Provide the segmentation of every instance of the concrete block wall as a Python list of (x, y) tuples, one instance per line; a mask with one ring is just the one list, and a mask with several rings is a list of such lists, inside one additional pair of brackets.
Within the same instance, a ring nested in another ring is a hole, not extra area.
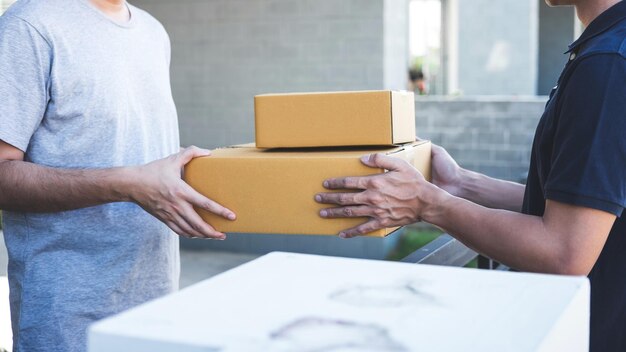
[[(179, 113), (182, 145), (194, 144), (209, 148), (252, 141), (254, 137), (253, 98), (255, 94), (273, 92), (384, 89), (403, 89), (406, 82), (406, 64), (402, 42), (407, 43), (408, 27), (401, 10), (406, 4), (404, 0), (136, 0), (132, 3), (145, 9), (161, 21), (169, 32), (172, 43), (172, 86)], [(419, 134), (447, 147), (462, 165), (494, 176), (516, 180), (527, 169), (531, 138), (544, 103), (543, 98), (524, 100), (464, 98), (460, 100), (433, 97), (417, 100), (417, 125)], [(382, 239), (360, 239), (356, 242), (308, 236), (236, 235), (223, 243), (211, 242), (183, 241), (183, 246), (238, 251), (285, 250), (359, 257), (384, 258), (399, 236)]]
[(514, 98), (510, 97), (467, 97), (457, 98), (435, 97), (417, 97), (416, 102), (416, 130), (419, 137), (429, 139), (445, 148), (461, 166), (493, 177), (517, 181), (528, 171), (532, 142), (537, 124), (543, 112), (547, 97)]
[[(135, 0), (133, 4), (148, 11), (163, 23), (170, 35), (172, 46), (172, 86), (179, 113), (182, 145), (194, 144), (208, 148), (254, 141), (253, 95), (262, 93), (285, 92), (382, 89), (386, 88), (405, 89), (408, 48), (408, 25), (385, 25), (386, 20), (407, 24), (408, 6), (406, 0), (153, 0)], [(396, 60), (386, 60), (386, 52), (395, 54)]]

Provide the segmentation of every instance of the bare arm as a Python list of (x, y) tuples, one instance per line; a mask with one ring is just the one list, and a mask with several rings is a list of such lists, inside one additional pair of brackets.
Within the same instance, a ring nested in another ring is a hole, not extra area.
[(546, 206), (546, 210), (543, 217), (533, 216), (502, 210), (491, 210), (452, 196), (442, 194), (437, 197), (436, 202), (424, 208), (423, 219), (441, 227), (470, 247), (488, 256), (519, 270), (572, 275), (588, 275), (600, 254), (616, 217), (612, 214), (598, 210), (570, 205), (548, 200)]
[(385, 227), (405, 225), (416, 221), (425, 220), (446, 230), (470, 247), (505, 264), (520, 270), (550, 273), (584, 275), (589, 273), (601, 252), (616, 217), (607, 212), (550, 201), (546, 201), (546, 210), (543, 217), (526, 215), (506, 210), (490, 209), (452, 195), (434, 184), (427, 182), (419, 172), (403, 160), (378, 154), (364, 160), (366, 165), (386, 168), (391, 171), (385, 174), (365, 177), (351, 177), (328, 180), (325, 185), (331, 189), (359, 189), (365, 191), (354, 193), (324, 193), (317, 196), (318, 202), (341, 205), (339, 207), (322, 210), (320, 215), (330, 218), (339, 217), (367, 217), (371, 219), (360, 226), (342, 231), (342, 237), (354, 237)]
[(489, 208), (504, 209), (519, 212), (521, 211), (525, 189), (524, 185), (518, 183), (496, 179), (471, 171), (461, 168), (452, 158), (445, 149), (437, 145), (433, 145), (432, 156), (433, 171), (432, 182), (451, 194), (471, 201)]
[(181, 168), (194, 157), (209, 155), (208, 151), (192, 147), (166, 158), (142, 166), (104, 169), (78, 170), (50, 168), (23, 161), (25, 155), (19, 149), (0, 141), (0, 209), (12, 211), (39, 212), (56, 212), (76, 209), (114, 202), (135, 202), (148, 212), (163, 222), (180, 235), (188, 237), (202, 237), (223, 239), (225, 235), (216, 231), (202, 220), (193, 208), (194, 206), (208, 210), (229, 219), (234, 219), (234, 213), (196, 192), (181, 179)]
[(0, 209), (11, 211), (38, 212), (56, 212), (83, 208), (113, 202), (130, 201), (128, 190), (131, 186), (131, 169), (118, 168), (98, 170), (72, 170), (51, 168), (37, 165), (23, 161), (23, 153), (1, 141), (0, 143)]

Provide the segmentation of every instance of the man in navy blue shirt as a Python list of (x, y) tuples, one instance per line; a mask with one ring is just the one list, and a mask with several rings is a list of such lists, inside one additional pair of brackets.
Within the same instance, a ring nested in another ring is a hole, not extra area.
[(420, 173), (404, 161), (379, 154), (364, 157), (365, 165), (391, 170), (383, 175), (332, 179), (325, 182), (327, 189), (354, 189), (363, 191), (354, 193), (324, 193), (316, 196), (316, 201), (341, 206), (320, 211), (321, 217), (369, 217), (368, 221), (357, 227), (342, 231), (340, 237), (353, 237), (384, 227), (404, 225), (423, 220), (443, 228), (469, 246), (486, 255), (519, 270), (570, 275), (588, 275), (592, 284), (590, 346), (592, 351), (626, 351), (626, 220), (621, 216), (626, 203), (626, 3), (615, 0), (548, 0), (549, 5), (575, 5), (580, 21), (587, 27), (582, 36), (568, 47), (569, 60), (552, 93), (536, 131), (527, 185), (498, 180), (460, 168), (444, 149), (434, 145), (432, 158), (433, 166), (432, 184), (427, 182)]

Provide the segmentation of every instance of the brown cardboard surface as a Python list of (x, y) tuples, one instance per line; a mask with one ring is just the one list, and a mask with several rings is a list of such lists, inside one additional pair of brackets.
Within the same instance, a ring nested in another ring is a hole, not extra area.
[[(318, 214), (324, 206), (313, 201), (315, 194), (326, 191), (321, 184), (325, 179), (333, 177), (370, 175), (384, 172), (384, 170), (369, 168), (360, 162), (360, 157), (367, 154), (381, 152), (399, 157), (410, 162), (429, 179), (430, 173), (431, 143), (426, 141), (421, 141), (394, 147), (379, 148), (338, 149), (273, 150), (257, 149), (252, 144), (214, 150), (211, 156), (194, 159), (185, 167), (184, 180), (201, 193), (234, 211), (238, 216), (236, 221), (229, 221), (202, 210), (197, 210), (203, 219), (222, 232), (323, 235), (337, 235), (339, 231), (355, 226), (365, 221), (365, 218), (351, 219), (323, 219)], [(387, 229), (368, 234), (372, 236), (383, 237), (396, 229)]]
[(256, 146), (260, 148), (324, 147), (331, 146), (363, 146), (370, 145), (389, 146), (413, 141), (415, 137), (415, 107), (414, 94), (410, 92), (379, 91), (303, 93), (257, 95), (255, 99), (255, 114)]

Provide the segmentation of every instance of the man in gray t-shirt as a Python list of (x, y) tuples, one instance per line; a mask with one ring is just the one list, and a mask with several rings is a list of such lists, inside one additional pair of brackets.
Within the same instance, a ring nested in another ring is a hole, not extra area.
[(90, 323), (177, 289), (179, 268), (178, 239), (171, 230), (183, 236), (224, 239), (224, 235), (202, 221), (192, 207), (203, 208), (233, 220), (235, 214), (195, 192), (181, 180), (181, 168), (194, 157), (207, 155), (207, 151), (192, 147), (180, 152), (176, 111), (171, 94), (169, 77), (170, 43), (164, 28), (147, 13), (120, 0), (20, 0), (0, 18), (0, 209), (4, 210), (4, 235), (9, 254), (10, 301), (15, 351), (81, 351), (86, 349), (86, 329)]

